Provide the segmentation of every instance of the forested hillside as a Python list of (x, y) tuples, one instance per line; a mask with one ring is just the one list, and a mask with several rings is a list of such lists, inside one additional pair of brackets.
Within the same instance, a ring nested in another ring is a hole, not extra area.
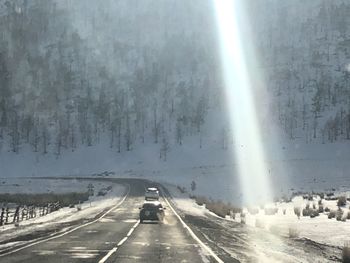
[(33, 151), (45, 153), (52, 152), (59, 155), (62, 148), (73, 150), (80, 145), (93, 145), (99, 142), (101, 136), (107, 135), (110, 141), (110, 147), (116, 148), (118, 152), (134, 148), (137, 143), (142, 143), (147, 139), (157, 143), (162, 142), (166, 146), (170, 140), (181, 144), (182, 137), (194, 133), (200, 132), (209, 104), (209, 97), (212, 92), (215, 67), (214, 49), (212, 25), (207, 18), (208, 6), (199, 1), (192, 1), (184, 6), (174, 1), (144, 1), (54, 1), (33, 1), (1, 1), (0, 74), (1, 78), (0, 101), (0, 133), (3, 144), (8, 144), (13, 152), (19, 152), (22, 144), (28, 143), (32, 145)]
[(257, 14), (252, 21), (256, 36), (256, 43), (270, 96), (273, 98), (271, 108), (275, 118), (290, 139), (302, 138), (304, 142), (333, 142), (350, 138), (350, 16), (350, 1), (339, 0), (333, 1), (321, 0), (299, 1), (287, 1), (269, 0), (267, 1), (253, 1), (251, 12)]
[[(98, 144), (102, 140), (108, 140), (109, 146), (117, 152), (134, 150), (139, 144), (152, 142), (158, 144), (161, 154), (166, 155), (170, 145), (182, 145), (185, 136), (194, 135), (202, 138), (210, 127), (218, 126), (216, 122), (208, 123), (208, 112), (222, 112), (225, 108), (222, 89), (216, 27), (211, 1), (195, 0), (188, 1), (166, 0), (128, 1), (58, 0), (20, 0), (8, 1), (0, 0), (0, 150), (19, 153), (24, 145), (30, 145), (33, 152), (60, 155), (64, 149), (73, 151), (81, 145), (90, 146)], [(350, 139), (350, 17), (350, 2), (343, 0), (281, 1), (275, 0), (253, 1), (247, 6), (255, 38), (254, 42), (270, 96), (269, 114), (266, 118), (275, 122), (289, 140), (301, 139), (307, 143), (326, 143)], [(228, 122), (217, 135), (219, 144), (230, 134)], [(269, 125), (262, 128), (268, 131)]]

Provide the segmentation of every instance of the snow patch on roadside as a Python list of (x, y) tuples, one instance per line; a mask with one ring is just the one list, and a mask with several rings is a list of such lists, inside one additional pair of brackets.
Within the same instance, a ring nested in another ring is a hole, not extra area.
[[(126, 192), (125, 186), (109, 182), (99, 185), (104, 188), (108, 185), (113, 185), (111, 190), (106, 196), (93, 196), (87, 201), (81, 204), (81, 210), (78, 211), (77, 207), (72, 208), (66, 207), (60, 209), (47, 215), (23, 221), (20, 222), (18, 228), (14, 224), (2, 226), (0, 228), (0, 242), (15, 238), (17, 236), (26, 235), (38, 231), (44, 231), (47, 229), (53, 228), (58, 225), (66, 223), (70, 223), (79, 220), (90, 220), (103, 211), (118, 203), (118, 202)], [(71, 180), (62, 180), (68, 185), (71, 183)], [(0, 249), (6, 248), (7, 244), (0, 246)], [(98, 184), (95, 180), (93, 183), (96, 185)], [(89, 183), (92, 181), (88, 181), (84, 183)]]
[(188, 193), (181, 193), (177, 187), (171, 184), (169, 184), (163, 183), (165, 184), (161, 184), (166, 187), (166, 189), (170, 192), (172, 199), (172, 200), (176, 206), (178, 208), (182, 211), (195, 216), (204, 216), (204, 217), (208, 214), (208, 210), (203, 206), (198, 206), (200, 205), (196, 204), (195, 200), (189, 198)]

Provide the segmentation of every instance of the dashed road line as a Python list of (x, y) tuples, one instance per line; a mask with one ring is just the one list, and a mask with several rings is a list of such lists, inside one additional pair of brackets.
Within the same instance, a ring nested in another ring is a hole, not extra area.
[(136, 228), (139, 225), (140, 221), (138, 220), (135, 224), (129, 231), (127, 235), (117, 244), (117, 246), (111, 249), (98, 263), (103, 263), (107, 261), (107, 259), (111, 257), (117, 250), (117, 249), (125, 243), (132, 233)]
[(104, 217), (122, 204), (130, 193), (130, 185), (128, 185), (128, 190), (126, 194), (119, 203), (111, 208), (103, 214), (98, 218), (92, 221), (76, 227), (63, 233), (47, 238), (39, 240), (24, 246), (10, 251), (2, 254), (0, 254), (0, 257), (6, 256), (22, 250), (33, 246), (38, 244), (43, 243), (48, 241), (53, 240), (66, 235), (75, 231), (79, 229), (95, 223)]

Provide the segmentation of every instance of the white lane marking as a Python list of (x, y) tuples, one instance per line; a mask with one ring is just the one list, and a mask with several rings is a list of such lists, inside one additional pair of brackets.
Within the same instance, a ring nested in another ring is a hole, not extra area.
[(137, 221), (137, 219), (126, 219), (128, 220), (124, 220), (123, 222), (128, 223), (136, 223)]
[(139, 225), (140, 221), (138, 220), (135, 224), (129, 231), (127, 235), (117, 244), (117, 246), (111, 249), (98, 263), (102, 263), (106, 262), (106, 261), (111, 255), (115, 253), (120, 246), (124, 243), (136, 228)]
[(224, 263), (224, 261), (219, 258), (212, 250), (211, 248), (202, 242), (192, 230), (182, 219), (175, 210), (167, 199), (167, 198), (163, 190), (162, 188), (161, 190), (164, 199), (172, 211), (176, 216), (182, 224), (184, 228), (188, 231), (194, 240), (198, 242), (201, 247), (205, 250), (219, 263)]
[(11, 251), (5, 253), (0, 255), (0, 257), (6, 256), (22, 250), (44, 242), (59, 238), (75, 231), (81, 228), (85, 227), (94, 223), (98, 221), (104, 217), (123, 203), (129, 194), (130, 190), (130, 185), (128, 185), (128, 190), (126, 194), (123, 198), (118, 204), (111, 208), (103, 214), (98, 218), (93, 221), (87, 223), (74, 228), (63, 233), (58, 235), (41, 240), (31, 243), (27, 245)]
[(129, 237), (138, 225), (139, 224), (139, 220), (129, 231), (127, 235), (127, 237)]
[(124, 237), (117, 245), (117, 247), (121, 246), (127, 239), (129, 237)]
[(36, 250), (32, 251), (32, 252), (42, 256), (53, 255), (57, 254), (56, 253), (56, 251), (48, 250)]

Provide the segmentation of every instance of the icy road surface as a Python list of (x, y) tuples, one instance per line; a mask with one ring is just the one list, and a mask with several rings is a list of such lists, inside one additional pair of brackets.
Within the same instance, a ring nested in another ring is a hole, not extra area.
[(160, 200), (166, 209), (165, 219), (163, 223), (149, 222), (139, 223), (139, 208), (143, 202), (145, 187), (153, 185), (149, 181), (138, 179), (104, 179), (120, 184), (128, 185), (128, 191), (119, 201), (114, 203), (113, 207), (92, 221), (83, 222), (65, 232), (14, 247), (9, 245), (5, 253), (0, 254), (0, 262), (142, 262), (261, 262), (325, 262), (341, 260), (341, 248), (324, 245), (305, 239), (289, 239), (277, 236), (262, 230), (253, 229), (248, 226), (218, 218), (203, 210), (199, 207), (192, 209), (190, 204), (193, 200), (183, 197), (170, 198), (168, 190), (164, 188), (164, 195)]

